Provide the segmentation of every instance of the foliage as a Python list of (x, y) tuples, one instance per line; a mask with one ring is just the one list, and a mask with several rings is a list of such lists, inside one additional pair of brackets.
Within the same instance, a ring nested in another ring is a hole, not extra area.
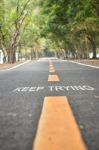
[[(66, 52), (68, 51), (70, 52), (71, 51), (74, 53), (75, 50), (75, 55), (78, 50), (82, 52), (79, 56), (80, 58), (84, 51), (85, 54), (85, 49), (88, 50), (88, 45), (90, 46), (91, 44), (91, 48), (93, 52), (93, 57), (96, 58), (96, 44), (98, 39), (99, 33), (99, 10), (97, 9), (99, 5), (98, 1), (90, 0), (66, 0), (68, 1), (63, 0), (55, 1), (57, 0), (50, 1), (46, 0), (46, 2), (43, 2), (43, 6), (42, 14), (44, 15), (45, 19), (45, 26), (42, 27), (44, 28), (43, 32), (48, 38), (52, 39), (52, 43), (53, 41), (53, 39), (57, 39), (58, 43), (60, 46), (60, 50), (62, 46), (62, 50), (63, 48)], [(61, 45), (59, 43), (63, 43), (63, 45)]]
[[(90, 51), (94, 52), (93, 53), (93, 58), (96, 58), (96, 50), (98, 49), (99, 43), (99, 5), (98, 0), (49, 0), (44, 1), (42, 0), (25, 0), (27, 1), (21, 0), (1, 0), (0, 3), (0, 47), (4, 53), (6, 58), (7, 54), (8, 61), (12, 63), (15, 62), (15, 55), (16, 51), (22, 47), (29, 49), (32, 49), (30, 53), (34, 53), (33, 58), (42, 53), (42, 51), (46, 46), (50, 50), (54, 50), (56, 55), (60, 56), (61, 55), (65, 57), (70, 57), (71, 54), (73, 58), (87, 58)], [(31, 57), (32, 59), (32, 54)]]

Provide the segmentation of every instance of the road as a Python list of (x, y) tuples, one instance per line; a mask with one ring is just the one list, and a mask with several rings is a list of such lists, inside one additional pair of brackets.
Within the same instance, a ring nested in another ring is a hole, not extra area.
[[(0, 71), (0, 150), (32, 150), (34, 141), (38, 128), (38, 126), (44, 103), (44, 97), (57, 97), (61, 98), (66, 97), (72, 111), (76, 120), (77, 125), (79, 128), (85, 144), (88, 150), (99, 150), (99, 141), (98, 143), (99, 137), (99, 68), (92, 68), (88, 66), (83, 66), (79, 64), (74, 63), (70, 61), (65, 61), (57, 59), (41, 59), (35, 62), (30, 62), (22, 66), (15, 68), (11, 70)], [(57, 121), (54, 126), (57, 128)], [(65, 118), (65, 114), (61, 114), (64, 116)], [(64, 148), (60, 150), (65, 150)], [(70, 123), (70, 127), (72, 126)], [(68, 132), (68, 136), (70, 136)], [(69, 122), (66, 123), (69, 124)], [(47, 127), (50, 128), (50, 126)]]

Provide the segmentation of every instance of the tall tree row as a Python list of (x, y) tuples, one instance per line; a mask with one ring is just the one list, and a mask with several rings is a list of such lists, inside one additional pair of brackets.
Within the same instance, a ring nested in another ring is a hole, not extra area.
[(93, 52), (93, 58), (96, 58), (96, 51), (99, 45), (99, 4), (98, 0), (57, 0), (59, 1), (53, 0), (45, 0), (47, 1), (42, 1), (42, 13), (44, 16), (44, 24), (42, 33), (43, 33), (45, 37), (46, 37), (52, 41), (56, 42), (57, 47), (65, 51), (66, 55), (72, 54), (72, 56), (77, 57), (87, 58), (89, 54), (89, 52)]
[[(39, 25), (35, 24), (38, 22), (36, 20), (35, 22), (36, 15), (38, 15), (37, 9), (38, 1), (30, 0), (1, 0), (0, 3), (0, 49), (2, 49), (4, 53), (5, 59), (6, 61), (6, 57), (9, 63), (14, 63), (16, 60), (16, 53), (17, 49), (21, 49), (23, 47), (28, 49), (32, 48), (31, 49), (30, 55), (31, 54), (35, 46), (36, 50), (37, 48), (40, 43)], [(31, 56), (32, 58), (32, 55)]]
[(59, 56), (61, 55), (65, 57), (82, 58), (88, 58), (91, 51), (93, 54), (93, 58), (96, 58), (97, 50), (99, 51), (99, 4), (98, 0), (44, 0), (6, 0), (1, 0), (0, 3), (0, 47), (4, 54), (4, 60), (10, 63), (14, 63), (16, 60), (16, 53), (17, 49), (20, 52), (22, 48), (31, 50), (30, 51), (31, 58), (37, 57), (42, 54), (42, 50), (47, 47), (55, 52), (56, 55)]

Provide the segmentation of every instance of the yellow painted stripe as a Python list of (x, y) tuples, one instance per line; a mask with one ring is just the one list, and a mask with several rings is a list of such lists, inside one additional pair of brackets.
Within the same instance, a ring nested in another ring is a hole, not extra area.
[(48, 80), (49, 81), (59, 81), (59, 79), (57, 75), (49, 75)]
[(54, 73), (55, 71), (55, 69), (50, 69), (49, 71), (50, 73)]
[(51, 67), (53, 67), (53, 64), (48, 65)]
[(49, 67), (49, 69), (54, 69), (54, 67)]
[(33, 150), (87, 150), (87, 149), (82, 139), (79, 129), (77, 125), (71, 109), (67, 99), (65, 96), (61, 97), (45, 97), (44, 102), (43, 108), (41, 116), (39, 123), (38, 129), (35, 141)]

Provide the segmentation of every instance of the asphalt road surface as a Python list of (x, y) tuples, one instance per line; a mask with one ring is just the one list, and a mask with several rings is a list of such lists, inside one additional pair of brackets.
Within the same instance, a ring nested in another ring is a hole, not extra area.
[[(83, 66), (79, 64), (74, 63), (70, 61), (65, 61), (57, 59), (41, 59), (35, 62), (30, 62), (24, 65), (17, 68), (10, 70), (6, 70), (0, 71), (0, 150), (32, 150), (34, 141), (36, 135), (38, 124), (42, 110), (44, 99), (45, 97), (54, 96), (66, 96), (75, 117), (77, 123), (82, 135), (84, 141), (88, 149), (89, 150), (99, 150), (99, 68), (92, 68), (88, 66)], [(53, 75), (57, 75), (54, 78)], [(50, 68), (53, 67), (55, 68)], [(66, 149), (61, 149), (64, 150)]]

